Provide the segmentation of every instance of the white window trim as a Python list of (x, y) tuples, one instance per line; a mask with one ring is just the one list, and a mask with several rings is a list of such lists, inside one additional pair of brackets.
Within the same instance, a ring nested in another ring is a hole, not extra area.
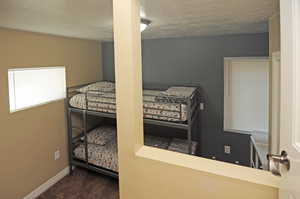
[(230, 88), (231, 72), (232, 74), (231, 63), (233, 61), (260, 61), (265, 62), (266, 60), (270, 60), (270, 58), (269, 57), (262, 56), (258, 57), (224, 57), (224, 105), (223, 124), (224, 126), (223, 127), (224, 131), (227, 131), (241, 133), (252, 133), (248, 131), (244, 131), (230, 128), (230, 124), (232, 123), (231, 112), (231, 105), (229, 97), (231, 92)]

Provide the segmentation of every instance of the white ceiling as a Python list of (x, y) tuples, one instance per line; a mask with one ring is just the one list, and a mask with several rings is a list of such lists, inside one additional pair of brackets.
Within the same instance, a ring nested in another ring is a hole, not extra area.
[[(149, 28), (143, 34), (143, 38), (154, 38), (177, 37), (232, 34), (243, 33), (256, 33), (268, 31), (267, 19), (272, 13), (272, 9), (276, 0), (142, 0), (143, 8), (143, 13), (149, 19), (153, 21)], [(0, 0), (0, 27), (4, 27), (22, 30), (89, 39), (104, 40), (108, 40), (112, 39), (112, 0)]]

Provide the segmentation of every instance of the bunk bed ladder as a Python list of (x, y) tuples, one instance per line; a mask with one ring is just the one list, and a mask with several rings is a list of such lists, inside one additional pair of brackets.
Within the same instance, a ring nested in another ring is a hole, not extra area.
[(88, 164), (88, 146), (87, 131), (87, 119), (88, 103), (87, 93), (88, 93), (87, 91), (85, 94), (85, 103), (86, 109), (82, 111), (82, 120), (83, 124), (82, 122), (84, 137), (85, 153), (85, 159), (87, 166)]
[(89, 161), (88, 154), (88, 146), (87, 131), (87, 112), (85, 109), (82, 113), (82, 122), (84, 137), (85, 153), (85, 163), (88, 164), (88, 159)]
[[(69, 172), (71, 176), (73, 173), (72, 158), (73, 160), (73, 149), (72, 136), (73, 138), (72, 133), (72, 122), (71, 111), (68, 106), (66, 106), (67, 108), (66, 107), (67, 111), (66, 109), (67, 115), (67, 119), (68, 135), (68, 146), (69, 162)], [(68, 103), (68, 102), (69, 101), (65, 102)], [(67, 99), (68, 101), (68, 98)]]
[[(78, 130), (82, 133), (84, 134), (84, 138), (85, 154), (85, 164), (88, 165), (88, 145), (87, 136), (88, 132), (87, 127), (87, 113), (88, 109), (84, 110), (82, 110), (82, 128), (73, 126), (72, 117), (72, 110), (69, 106), (69, 96), (67, 93), (66, 103), (65, 101), (66, 106), (67, 118), (68, 137), (68, 148), (70, 171), (71, 176), (73, 172), (73, 162), (72, 162), (74, 157), (73, 156), (73, 129)], [(86, 107), (88, 107), (88, 103), (86, 99)], [(87, 100), (87, 93), (85, 96)]]

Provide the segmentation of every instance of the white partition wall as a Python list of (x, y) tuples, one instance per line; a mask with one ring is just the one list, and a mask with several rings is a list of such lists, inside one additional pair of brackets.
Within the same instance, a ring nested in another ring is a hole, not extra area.
[(140, 199), (167, 198), (180, 199), (184, 198), (193, 199), (205, 198), (212, 199), (216, 198), (271, 199), (276, 199), (278, 194), (278, 177), (272, 176), (269, 172), (235, 165), (231, 164), (188, 155), (146, 146), (143, 145), (142, 88), (141, 53), (141, 40), (139, 27), (140, 19), (140, 8), (138, 0), (113, 0), (114, 14), (114, 38), (116, 82), (117, 113), (118, 143), (119, 177), (120, 199)]

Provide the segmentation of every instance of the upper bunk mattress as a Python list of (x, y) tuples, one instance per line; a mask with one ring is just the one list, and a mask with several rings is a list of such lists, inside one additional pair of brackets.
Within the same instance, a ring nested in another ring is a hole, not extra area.
[[(183, 122), (187, 120), (187, 105), (182, 103), (169, 102), (165, 101), (163, 102), (159, 102), (155, 99), (161, 91), (153, 90), (144, 90), (144, 94), (143, 99), (144, 101), (143, 106), (144, 118), (154, 119), (168, 121), (179, 122)], [(87, 95), (88, 101), (88, 109), (90, 110), (108, 113), (116, 113), (116, 106), (115, 93), (107, 93), (103, 92), (103, 93), (95, 95)], [(86, 109), (86, 100), (85, 94), (78, 94), (73, 96), (70, 100), (70, 106), (81, 109)]]

